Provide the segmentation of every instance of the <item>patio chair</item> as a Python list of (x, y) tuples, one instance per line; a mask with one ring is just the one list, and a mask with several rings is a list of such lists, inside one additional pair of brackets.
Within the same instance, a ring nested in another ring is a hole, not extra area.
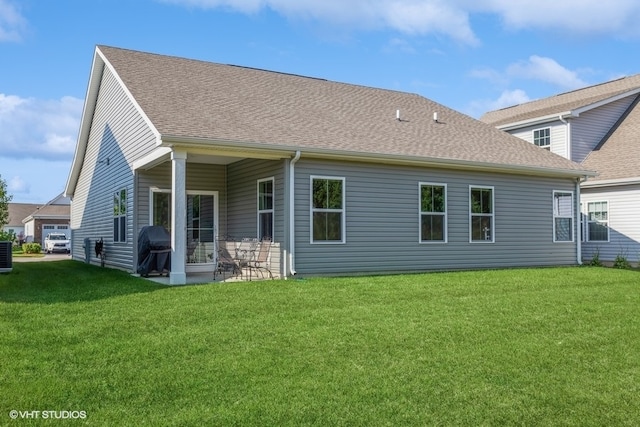
[(229, 271), (234, 275), (241, 272), (240, 267), (232, 253), (233, 251), (235, 254), (235, 241), (219, 240), (216, 245), (217, 257), (216, 267), (214, 271), (214, 279), (215, 281), (218, 273), (223, 274)]
[(238, 246), (235, 251), (235, 261), (240, 269), (241, 277), (242, 277), (244, 269), (249, 267), (250, 262), (255, 256), (255, 252), (259, 243), (258, 239), (254, 238), (243, 238)]
[(250, 275), (248, 280), (251, 280), (251, 271), (254, 270), (258, 273), (258, 271), (264, 272), (268, 272), (271, 279), (273, 279), (273, 276), (268, 264), (269, 260), (269, 255), (272, 243), (270, 238), (264, 238), (260, 243), (259, 248), (256, 253), (254, 257), (249, 261), (248, 266)]

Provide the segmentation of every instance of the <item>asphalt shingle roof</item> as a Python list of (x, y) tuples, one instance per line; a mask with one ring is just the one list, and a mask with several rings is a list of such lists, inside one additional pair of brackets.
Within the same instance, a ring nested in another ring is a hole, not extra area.
[(479, 120), (494, 126), (498, 126), (510, 123), (515, 123), (529, 119), (557, 114), (583, 107), (588, 106), (635, 89), (640, 88), (640, 74), (637, 74), (600, 84), (525, 103), (485, 113)]
[[(360, 86), (282, 73), (141, 52), (98, 45), (99, 50), (114, 69), (162, 137), (199, 139), (206, 141), (247, 142), (272, 147), (295, 147), (300, 150), (342, 152), (346, 155), (369, 154), (449, 161), (568, 171), (582, 171), (581, 166), (498, 130), (493, 127), (416, 94)], [(433, 120), (433, 112), (438, 112), (439, 122)], [(400, 110), (401, 121), (396, 120), (396, 110)]]
[(19, 203), (8, 203), (8, 211), (9, 217), (7, 226), (23, 226), (22, 221), (27, 217), (32, 214), (39, 209), (42, 205), (35, 204)]
[(592, 170), (596, 170), (600, 173), (597, 177), (589, 179), (589, 182), (603, 180), (611, 180), (640, 177), (640, 103), (636, 103), (624, 119), (600, 147), (590, 153), (588, 157), (582, 163), (584, 167)]

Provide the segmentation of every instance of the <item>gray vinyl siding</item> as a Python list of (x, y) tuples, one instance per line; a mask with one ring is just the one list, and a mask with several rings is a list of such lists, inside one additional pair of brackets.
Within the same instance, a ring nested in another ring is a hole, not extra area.
[(560, 121), (555, 121), (539, 125), (531, 126), (520, 129), (508, 131), (509, 133), (524, 140), (533, 144), (533, 134), (535, 130), (546, 128), (550, 128), (550, 132), (551, 144), (550, 151), (563, 157), (568, 158), (569, 155), (567, 145), (567, 129), (566, 125)]
[(600, 143), (603, 138), (635, 99), (635, 96), (630, 96), (583, 113), (577, 118), (571, 120), (571, 146), (572, 156), (571, 160), (581, 163), (595, 147)]
[[(525, 266), (576, 265), (576, 242), (553, 243), (553, 190), (575, 191), (575, 184), (569, 179), (555, 179), (473, 172), (461, 172), (411, 167), (340, 162), (319, 162), (302, 159), (296, 164), (295, 181), (295, 267), (298, 274), (305, 275), (400, 272)], [(346, 244), (310, 244), (310, 178), (313, 174), (345, 178), (346, 204)], [(419, 182), (447, 183), (448, 243), (419, 243)], [(469, 185), (495, 187), (495, 243), (469, 243)], [(574, 238), (577, 228), (574, 220)]]
[[(640, 256), (640, 185), (627, 185), (629, 186), (608, 187), (589, 189), (582, 189), (581, 194), (582, 212), (586, 214), (588, 202), (608, 201), (609, 231), (609, 242), (583, 242), (583, 260), (588, 263), (597, 252), (601, 261), (614, 261), (617, 255), (625, 255), (630, 262), (638, 263)], [(586, 239), (586, 218), (584, 218), (585, 224), (583, 225)]]
[(274, 242), (282, 242), (284, 238), (284, 198), (285, 194), (284, 187), (284, 175), (285, 161), (271, 161), (246, 159), (228, 165), (228, 234), (237, 240), (246, 237), (258, 238), (257, 221), (257, 180), (274, 177)]
[[(131, 271), (133, 260), (134, 230), (133, 218), (135, 194), (134, 179), (131, 164), (134, 160), (146, 154), (155, 147), (155, 137), (152, 131), (126, 95), (110, 71), (105, 68), (94, 114), (86, 152), (71, 206), (72, 251), (74, 259), (85, 260), (85, 254), (83, 246), (85, 237), (91, 239), (91, 263), (99, 263), (92, 248), (96, 240), (103, 238), (105, 243), (106, 265)], [(127, 190), (127, 243), (113, 243), (113, 193), (123, 188)]]

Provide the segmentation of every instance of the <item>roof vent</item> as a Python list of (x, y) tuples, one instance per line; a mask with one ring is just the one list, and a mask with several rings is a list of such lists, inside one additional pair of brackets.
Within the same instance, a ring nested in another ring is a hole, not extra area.
[(435, 112), (433, 114), (433, 121), (437, 123), (438, 121), (438, 114), (439, 113)]
[(397, 109), (396, 114), (396, 119), (397, 121), (401, 121), (400, 109)]

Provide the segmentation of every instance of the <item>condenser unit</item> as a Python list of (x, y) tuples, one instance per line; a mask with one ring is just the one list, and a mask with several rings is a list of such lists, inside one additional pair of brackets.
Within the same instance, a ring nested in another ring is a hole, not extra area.
[(0, 241), (0, 273), (6, 273), (12, 271), (12, 242), (6, 241)]

